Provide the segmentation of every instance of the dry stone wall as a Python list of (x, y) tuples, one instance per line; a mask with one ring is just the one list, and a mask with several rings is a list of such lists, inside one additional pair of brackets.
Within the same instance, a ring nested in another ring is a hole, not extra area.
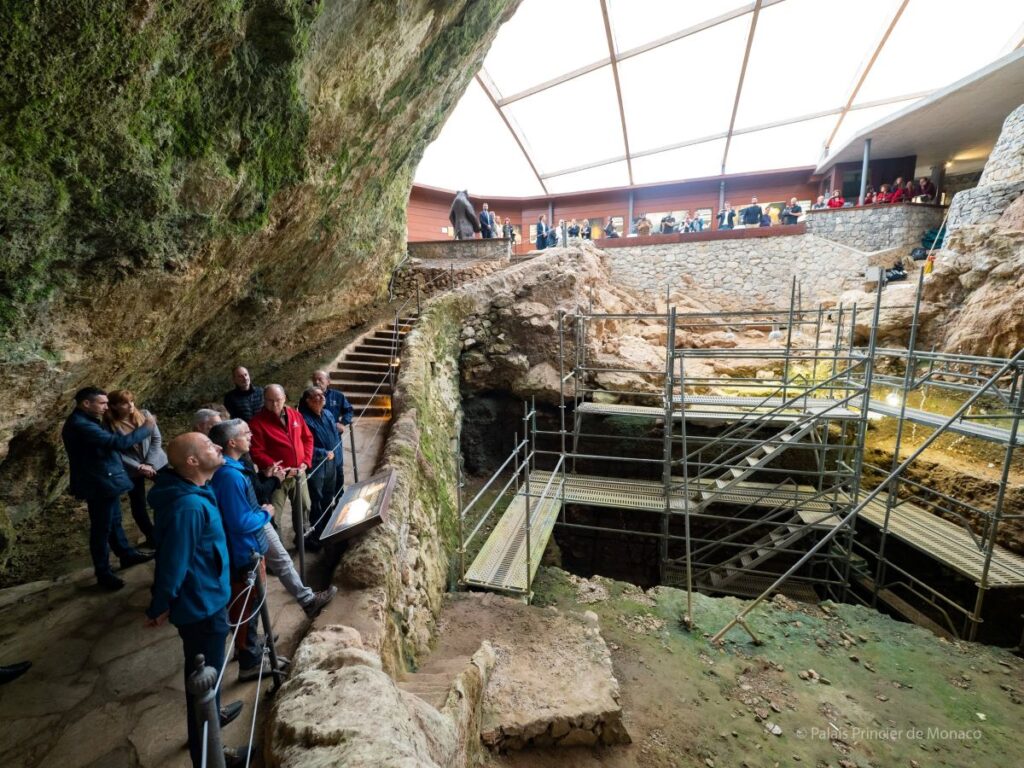
[(482, 239), (408, 242), (407, 247), (410, 258), (419, 259), (509, 259), (512, 252), (512, 241), (504, 238), (494, 238)]
[(788, 304), (793, 276), (801, 283), (804, 299), (812, 302), (826, 300), (862, 283), (865, 269), (870, 260), (868, 254), (818, 236), (808, 234), (755, 240), (728, 240), (619, 248), (607, 252), (606, 259), (613, 279), (622, 286), (663, 296), (667, 286), (676, 288), (685, 278), (701, 291), (701, 296), (731, 307), (758, 308), (774, 308)]
[(919, 246), (922, 235), (926, 230), (940, 227), (945, 213), (945, 207), (939, 206), (909, 203), (904, 204), (869, 206), (831, 210), (809, 211), (806, 220), (808, 233), (863, 251), (870, 252), (903, 246), (914, 247)]

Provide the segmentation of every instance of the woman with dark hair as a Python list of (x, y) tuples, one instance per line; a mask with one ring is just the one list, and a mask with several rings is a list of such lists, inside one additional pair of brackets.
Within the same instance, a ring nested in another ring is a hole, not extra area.
[[(147, 549), (154, 548), (152, 523), (147, 510), (145, 480), (154, 480), (158, 471), (167, 465), (167, 457), (162, 448), (162, 437), (158, 426), (154, 426), (152, 436), (121, 452), (122, 462), (134, 485), (128, 494), (132, 516), (139, 530), (146, 539), (140, 546)], [(134, 395), (129, 389), (111, 391), (108, 396), (108, 409), (104, 416), (105, 423), (112, 431), (127, 435), (143, 425), (150, 412), (136, 408)]]
[(876, 203), (876, 194), (873, 186), (869, 185), (866, 189), (864, 198), (863, 205), (870, 205)]
[(306, 539), (305, 548), (314, 552), (320, 547), (319, 538), (328, 521), (328, 511), (335, 492), (335, 460), (337, 453), (341, 451), (341, 438), (334, 414), (325, 408), (326, 400), (324, 392), (318, 387), (309, 387), (303, 392), (298, 409), (313, 436), (313, 465), (307, 476), (311, 510), (310, 515), (313, 527)]
[(888, 203), (899, 203), (905, 201), (905, 185), (902, 177), (897, 177), (891, 188), (891, 191), (888, 197)]

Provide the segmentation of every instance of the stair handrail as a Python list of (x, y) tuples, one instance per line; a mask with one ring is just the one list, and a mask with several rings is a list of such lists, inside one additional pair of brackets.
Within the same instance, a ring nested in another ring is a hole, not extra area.
[(965, 412), (1000, 378), (1009, 370), (1017, 366), (1024, 357), (1024, 349), (1021, 349), (992, 375), (987, 383), (963, 403), (954, 414), (938, 427), (901, 463), (881, 482), (852, 508), (841, 521), (755, 599), (751, 602), (709, 640), (714, 644), (720, 643), (727, 632), (739, 624), (757, 644), (761, 642), (747, 624), (746, 619), (753, 610), (789, 578), (823, 547), (837, 536), (840, 530), (850, 527), (860, 512), (888, 487), (892, 481), (903, 474), (907, 468)]
[[(757, 418), (747, 421), (740, 421), (737, 426), (722, 433), (712, 440), (678, 460), (686, 463), (698, 453), (745, 430), (749, 433), (754, 431), (765, 423), (766, 418), (788, 408), (797, 401), (805, 397), (806, 393), (785, 400), (778, 406), (761, 414)], [(740, 453), (729, 455), (726, 460), (710, 464), (689, 481), (699, 481), (705, 479), (716, 471), (720, 472), (732, 467), (759, 449), (777, 439), (782, 446), (787, 444), (776, 436), (765, 440), (747, 448)], [(810, 423), (820, 420), (823, 415), (846, 404), (851, 400), (859, 396), (859, 392), (855, 392), (821, 409), (808, 410), (798, 416), (786, 429), (806, 426)], [(845, 374), (841, 372), (836, 374), (809, 391), (816, 389)], [(683, 407), (682, 418), (685, 418), (685, 401), (680, 401)]]

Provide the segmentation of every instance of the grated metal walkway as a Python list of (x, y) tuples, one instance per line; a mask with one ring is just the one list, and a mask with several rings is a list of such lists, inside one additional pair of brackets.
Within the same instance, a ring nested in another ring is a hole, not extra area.
[[(910, 545), (964, 576), (977, 582), (981, 579), (985, 555), (965, 529), (908, 501), (901, 501), (892, 509), (889, 520), (889, 532), (898, 539)], [(1024, 587), (1024, 559), (1001, 546), (995, 544), (988, 577), (989, 587)], [(885, 513), (885, 501), (875, 498), (859, 513), (861, 518), (882, 529)], [(865, 498), (868, 494), (862, 493), (860, 498)]]
[[(468, 586), (518, 594), (526, 593), (525, 486), (522, 486), (500, 519), (466, 573), (463, 581)], [(715, 502), (773, 508), (791, 505), (804, 523), (827, 529), (835, 526), (840, 518), (834, 513), (832, 504), (825, 500), (808, 501), (816, 492), (813, 487), (804, 485), (779, 488), (770, 483), (738, 482), (725, 493), (716, 491), (714, 479), (694, 481), (690, 500), (698, 502), (697, 495), (712, 495)], [(609, 508), (661, 512), (665, 509), (664, 487), (661, 482), (571, 474), (565, 474), (564, 498), (567, 503)], [(552, 472), (536, 470), (530, 473), (531, 501), (531, 583), (557, 519), (562, 501), (559, 478), (552, 479)], [(682, 490), (670, 495), (670, 510), (680, 514), (685, 508)], [(544, 499), (539, 498), (550, 480), (550, 491)], [(683, 478), (672, 478), (680, 486)]]
[[(954, 422), (947, 428), (949, 432), (994, 442), (1005, 445), (1010, 443), (1010, 430), (992, 426), (975, 420), (966, 420), (962, 419)], [(948, 416), (917, 409), (905, 408), (905, 420), (937, 429), (948, 420)], [(872, 400), (869, 404), (868, 408), (871, 412), (898, 418), (902, 409), (898, 406), (891, 406), (877, 400)], [(1015, 445), (1020, 446), (1024, 445), (1024, 430), (1016, 436)]]

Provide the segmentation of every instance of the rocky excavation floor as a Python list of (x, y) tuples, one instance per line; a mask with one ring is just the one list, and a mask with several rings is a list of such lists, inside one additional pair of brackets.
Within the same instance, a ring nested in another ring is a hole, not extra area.
[(534, 610), (593, 611), (599, 615), (601, 631), (611, 650), (615, 674), (620, 684), (624, 721), (634, 743), (602, 748), (533, 749), (487, 756), (488, 768), (580, 768), (590, 766), (659, 768), (797, 766), (852, 768), (1011, 766), (1024, 764), (1018, 726), (1024, 713), (1024, 662), (1003, 650), (973, 644), (944, 642), (926, 631), (859, 607), (826, 603), (817, 609), (781, 599), (757, 608), (750, 624), (765, 642), (755, 647), (741, 630), (733, 630), (722, 649), (709, 644), (707, 637), (720, 629), (744, 605), (739, 599), (695, 597), (696, 631), (686, 632), (678, 621), (685, 608), (685, 593), (661, 587), (648, 591), (597, 577), (589, 582), (551, 568), (540, 570)]

